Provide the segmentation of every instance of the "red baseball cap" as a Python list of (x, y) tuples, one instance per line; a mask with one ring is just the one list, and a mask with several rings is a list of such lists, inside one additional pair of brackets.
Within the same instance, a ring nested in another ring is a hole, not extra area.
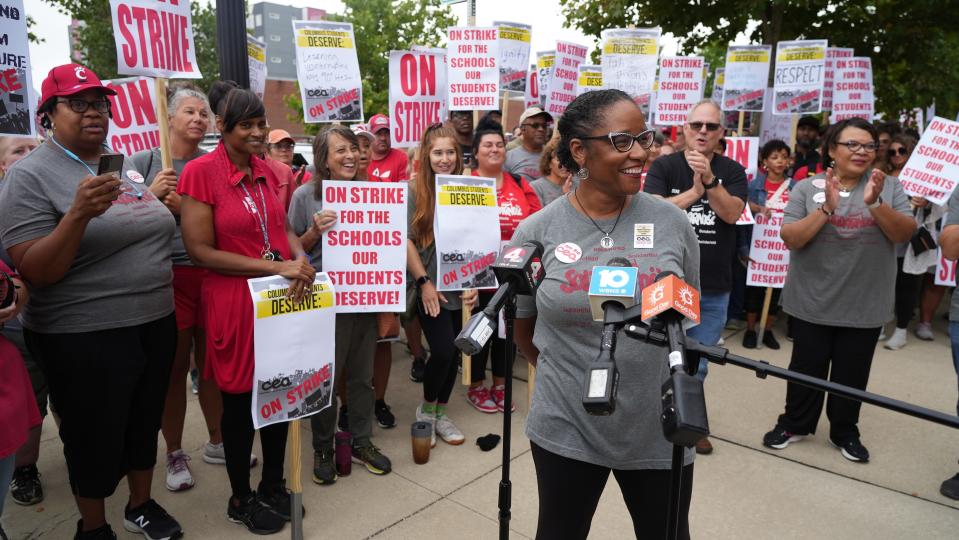
[(386, 115), (380, 114), (376, 114), (370, 118), (368, 125), (368, 130), (372, 133), (376, 133), (382, 129), (390, 129), (390, 119)]
[(46, 103), (50, 98), (77, 94), (91, 88), (96, 88), (109, 95), (116, 95), (117, 91), (103, 85), (98, 76), (90, 69), (78, 64), (66, 64), (52, 68), (42, 83), (40, 104)]

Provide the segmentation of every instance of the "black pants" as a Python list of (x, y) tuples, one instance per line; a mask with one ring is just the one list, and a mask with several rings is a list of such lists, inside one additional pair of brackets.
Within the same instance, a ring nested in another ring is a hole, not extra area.
[(905, 329), (912, 318), (920, 296), (920, 288), (922, 281), (922, 275), (911, 274), (903, 272), (903, 264), (904, 258), (897, 258), (897, 272), (895, 288), (895, 310), (897, 323), (896, 328)]
[[(747, 286), (745, 292), (745, 311), (748, 313), (753, 313), (761, 315), (762, 309), (765, 299), (766, 287)], [(773, 288), (768, 314), (774, 316), (778, 315), (780, 309), (779, 300), (782, 290), (781, 288)]]
[[(506, 341), (498, 337), (498, 331), (487, 343), (483, 350), (471, 357), (471, 381), (474, 382), (484, 380), (486, 375), (487, 358), (492, 357), (492, 372), (495, 377), (506, 377)], [(484, 309), (492, 298), (496, 291), (480, 291), (476, 311)]]
[(462, 327), (462, 311), (441, 309), (437, 317), (431, 317), (423, 311), (422, 302), (417, 302), (417, 313), (422, 329), (431, 350), (431, 355), (426, 365), (423, 384), (423, 393), (424, 401), (430, 403), (448, 403), (457, 375), (457, 358), (460, 352), (455, 346), (454, 341)]
[[(236, 394), (221, 391), (223, 406), (221, 426), (227, 470), (233, 497), (242, 498), (250, 493), (250, 455), (252, 451), (255, 432), (251, 414), (251, 406), (252, 392)], [(282, 422), (263, 427), (259, 430), (262, 450), (263, 464), (260, 488), (271, 488), (283, 482), (284, 461), (288, 428), (288, 423)]]
[[(826, 326), (812, 323), (793, 317), (793, 349), (789, 369), (805, 374), (821, 378), (862, 390), (866, 389), (870, 370), (880, 328), (855, 328)], [(785, 412), (779, 417), (777, 426), (793, 434), (802, 435), (814, 433), (823, 407), (824, 393), (790, 382), (787, 387)], [(851, 438), (858, 439), (860, 434), (857, 426), (861, 406), (860, 402), (830, 395), (826, 407), (827, 416), (830, 422), (830, 438), (840, 443)]]
[[(587, 538), (593, 516), (611, 470), (619, 486), (633, 522), (635, 537), (646, 539), (661, 539), (666, 537), (671, 470), (616, 470), (560, 456), (531, 443), (532, 454), (536, 471), (539, 497), (539, 511), (536, 540), (571, 540)], [(682, 539), (689, 539), (688, 515), (693, 481), (693, 464), (684, 467), (678, 535)]]

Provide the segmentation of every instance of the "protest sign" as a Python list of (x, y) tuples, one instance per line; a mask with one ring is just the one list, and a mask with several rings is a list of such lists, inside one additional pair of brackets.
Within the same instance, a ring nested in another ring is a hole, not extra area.
[(392, 147), (405, 148), (416, 146), (420, 141), (425, 130), (431, 125), (447, 120), (446, 85), (446, 55), (433, 52), (391, 51), (389, 62), (389, 109), (391, 113), (391, 132)]
[(31, 64), (28, 45), (27, 18), (23, 8), (22, 0), (5, 1), (0, 10), (0, 43), (3, 47), (0, 56), (0, 135), (37, 137), (35, 122), (37, 99), (34, 95), (31, 78)]
[(331, 405), (334, 385), (335, 319), (336, 310), (332, 285), (327, 275), (321, 272), (316, 274), (311, 290), (299, 304), (288, 298), (289, 281), (281, 276), (254, 278), (247, 281), (253, 304), (254, 338), (254, 389), (255, 397), (252, 401), (251, 412), (255, 429), (316, 414)]
[(835, 60), (841, 58), (851, 58), (854, 54), (854, 48), (846, 48), (828, 47), (826, 51), (826, 58), (824, 64), (824, 81), (822, 107), (823, 111), (831, 111), (833, 100), (833, 84), (835, 76)]
[(603, 89), (602, 67), (597, 65), (581, 65), (578, 67), (577, 96), (590, 91)]
[(762, 111), (768, 79), (771, 54), (771, 45), (730, 45), (727, 51), (723, 89), (722, 107), (723, 111)]
[(142, 75), (169, 78), (201, 78), (194, 45), (194, 38), (190, 7), (190, 2), (186, 0), (163, 2), (152, 0), (110, 0), (113, 31), (117, 51), (118, 73), (126, 75)]
[(751, 225), (755, 224), (755, 220), (752, 212), (750, 208), (749, 204), (745, 204), (743, 211), (740, 216), (737, 220), (736, 225)]
[(552, 72), (545, 104), (545, 111), (551, 115), (557, 121), (568, 105), (575, 99), (579, 65), (585, 61), (588, 50), (586, 47), (571, 43), (558, 41), (556, 47), (555, 65)]
[(524, 109), (535, 106), (539, 107), (541, 104), (538, 81), (538, 72), (535, 64), (531, 64), (527, 77), (527, 82), (524, 97)]
[(747, 182), (753, 180), (758, 172), (759, 137), (725, 137), (726, 145), (725, 156), (736, 161), (746, 169)]
[(872, 122), (875, 106), (871, 60), (867, 57), (854, 57), (835, 60), (835, 74), (831, 121), (836, 122), (849, 118), (858, 117)]
[(773, 114), (773, 88), (767, 88), (764, 103), (764, 109), (761, 116), (761, 127), (759, 141), (759, 146), (761, 147), (771, 140), (778, 139), (790, 144), (790, 140), (792, 135), (792, 115), (777, 115)]
[(473, 288), (489, 288), (495, 286), (496, 280), (490, 267), (495, 261), (500, 248), (499, 208), (497, 202), (495, 179), (469, 176), (436, 175), (436, 203), (434, 225), (437, 266), (437, 290), (442, 291), (455, 291)]
[(265, 60), (266, 56), (266, 43), (250, 35), (247, 35), (247, 47), (250, 89), (262, 100), (264, 95), (267, 75), (267, 68)]
[(293, 21), (298, 79), (304, 111), (304, 121), (310, 123), (341, 121), (363, 122), (362, 95), (362, 86), (352, 23), (316, 21)]
[(907, 194), (921, 196), (934, 203), (941, 205), (946, 203), (959, 181), (959, 122), (952, 121), (936, 116), (930, 123), (899, 175), (899, 181)]
[(956, 280), (957, 272), (957, 265), (959, 265), (959, 261), (945, 259), (940, 246), (937, 250), (937, 263), (935, 273), (935, 285), (949, 287), (955, 287), (957, 284)]
[(658, 27), (653, 28), (621, 29), (606, 29), (601, 32), (602, 48), (601, 63), (604, 75), (604, 84), (606, 88), (622, 90), (631, 96), (647, 114), (650, 110), (650, 103), (656, 78), (659, 43), (662, 30)]
[(704, 92), (702, 75), (704, 59), (698, 56), (684, 57), (669, 56), (661, 58), (658, 90), (656, 94), (655, 112), (655, 124), (664, 126), (681, 125), (685, 122), (690, 109), (701, 100)]
[(337, 313), (382, 312), (405, 312), (406, 301), (407, 187), (406, 183), (394, 183), (324, 180), (322, 185), (323, 208), (337, 213), (338, 219), (334, 226), (322, 234), (323, 267), (336, 289)]
[(550, 80), (551, 80), (556, 58), (556, 50), (543, 51), (535, 53), (537, 57), (536, 66), (537, 73), (536, 80), (538, 85), (539, 103), (537, 106), (545, 108), (545, 103), (549, 88)]
[(790, 251), (780, 237), (780, 233), (784, 216), (783, 212), (773, 212), (769, 218), (762, 214), (755, 215), (747, 272), (747, 285), (761, 287), (783, 288), (789, 268)]
[(499, 45), (498, 32), (495, 27), (456, 27), (448, 29), (447, 61), (448, 105), (451, 111), (470, 110), (499, 110)]
[(499, 30), (499, 58), (500, 90), (521, 93), (525, 93), (526, 89), (527, 75), (526, 67), (529, 63), (531, 38), (531, 27), (525, 24), (508, 22), (494, 21), (493, 25)]
[(139, 151), (160, 147), (160, 136), (158, 120), (156, 112), (156, 97), (154, 79), (147, 77), (133, 77), (102, 82), (106, 85), (116, 91), (117, 96), (108, 96), (111, 103), (111, 115), (107, 142), (113, 151), (130, 156)]
[(819, 113), (821, 110), (824, 81), (824, 68), (827, 44), (827, 40), (804, 40), (802, 41), (785, 41), (777, 43), (777, 51), (774, 81), (774, 114), (790, 114), (794, 113), (809, 114)]
[(713, 88), (711, 98), (715, 103), (721, 107), (724, 88), (725, 76), (725, 68), (717, 68), (714, 75)]

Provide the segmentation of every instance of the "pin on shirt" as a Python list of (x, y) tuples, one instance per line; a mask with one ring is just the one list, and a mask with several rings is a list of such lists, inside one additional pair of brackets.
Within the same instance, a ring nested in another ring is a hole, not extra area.
[(634, 226), (634, 249), (650, 249), (654, 247), (654, 223), (636, 223)]
[(564, 242), (556, 247), (554, 251), (554, 256), (561, 262), (569, 264), (577, 262), (582, 256), (582, 249), (577, 244), (569, 242)]

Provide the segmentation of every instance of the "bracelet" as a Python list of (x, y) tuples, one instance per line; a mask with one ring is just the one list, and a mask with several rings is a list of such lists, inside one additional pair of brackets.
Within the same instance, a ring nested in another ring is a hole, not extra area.
[(835, 213), (835, 209), (831, 211), (827, 211), (824, 204), (820, 205), (818, 209), (824, 213), (827, 217), (832, 217)]
[(706, 184), (705, 182), (702, 184), (705, 190), (706, 189), (707, 190), (712, 189), (717, 186), (720, 182), (719, 178), (714, 176), (714, 179), (712, 183)]

